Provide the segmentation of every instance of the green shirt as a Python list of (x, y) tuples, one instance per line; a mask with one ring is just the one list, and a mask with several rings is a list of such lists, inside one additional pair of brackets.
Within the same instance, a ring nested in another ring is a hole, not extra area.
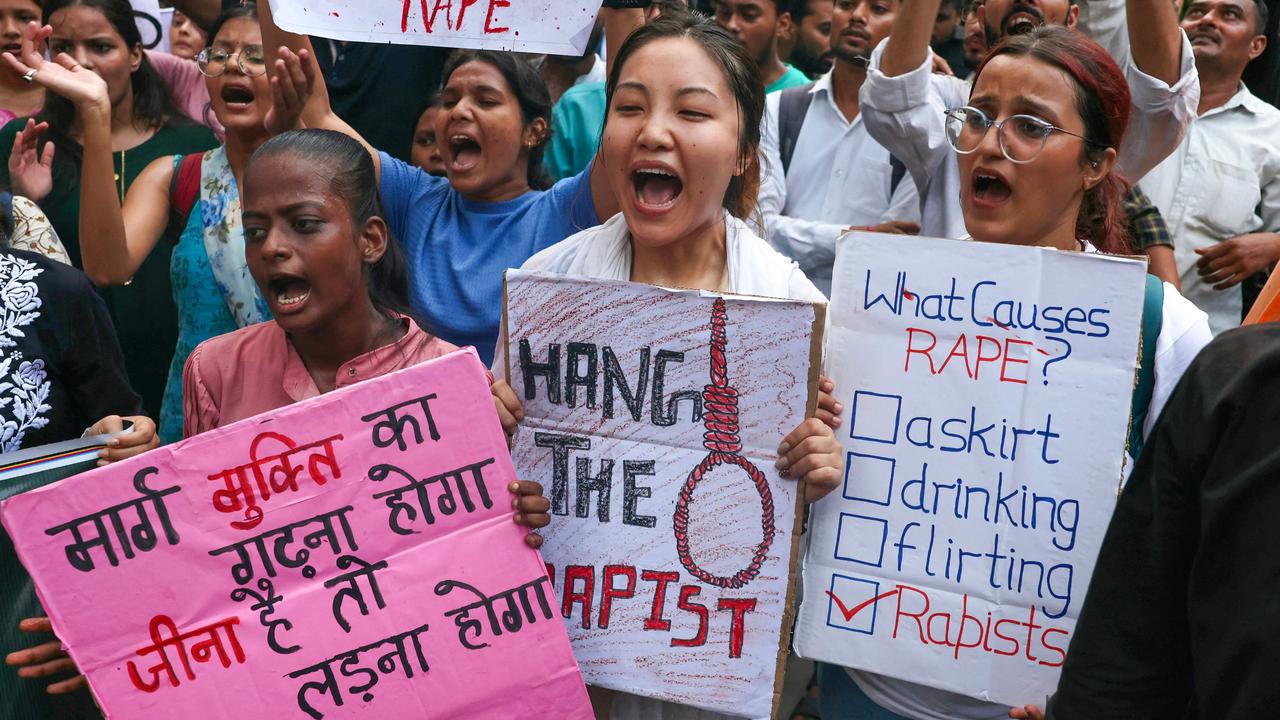
[(551, 119), (552, 135), (544, 157), (544, 165), (550, 177), (555, 180), (571, 177), (588, 167), (597, 150), (606, 114), (606, 90), (604, 82), (590, 82), (573, 86), (567, 90), (553, 107)]
[[(145, 412), (152, 418), (158, 417), (165, 383), (177, 340), (178, 323), (176, 306), (172, 296), (169, 270), (171, 241), (158, 242), (128, 286), (99, 289), (109, 308), (124, 355), (130, 385), (142, 396)], [(75, 266), (82, 269), (79, 229), (82, 146), (71, 141), (59, 142), (53, 166), (53, 187), (48, 196), (38, 203), (49, 219)], [(218, 146), (217, 140), (209, 129), (189, 121), (180, 121), (165, 125), (146, 141), (127, 151), (112, 153), (115, 173), (123, 178), (125, 191), (148, 164), (160, 157), (206, 151)], [(25, 125), (27, 118), (16, 118), (0, 129), (0, 147), (11, 148), (17, 132)], [(8, 165), (0, 162), (0, 186), (10, 188)], [(46, 131), (41, 148), (51, 134)]]
[(806, 84), (811, 81), (800, 71), (789, 64), (784, 63), (786, 70), (778, 79), (766, 87), (765, 92), (768, 94), (776, 92), (792, 87)]

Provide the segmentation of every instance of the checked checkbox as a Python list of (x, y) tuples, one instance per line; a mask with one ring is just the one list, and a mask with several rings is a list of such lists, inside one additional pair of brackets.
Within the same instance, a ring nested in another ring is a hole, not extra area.
[(829, 606), (826, 624), (831, 627), (870, 635), (874, 634), (878, 602), (898, 593), (897, 587), (881, 594), (879, 581), (833, 573), (830, 589), (825, 592), (829, 598)]

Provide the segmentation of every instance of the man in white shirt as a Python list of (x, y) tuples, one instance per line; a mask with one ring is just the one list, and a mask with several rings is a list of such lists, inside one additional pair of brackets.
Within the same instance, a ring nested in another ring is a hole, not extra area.
[(1181, 24), (1190, 39), (1202, 83), (1197, 120), (1175, 152), (1143, 179), (1143, 188), (1164, 216), (1173, 237), (1183, 294), (1209, 314), (1211, 329), (1216, 334), (1240, 324), (1244, 308), (1240, 283), (1256, 273), (1271, 269), (1280, 258), (1280, 111), (1251, 94), (1240, 80), (1246, 66), (1265, 50), (1266, 5), (1256, 0), (1193, 0)]
[[(834, 0), (830, 41), (835, 62), (832, 69), (811, 84), (767, 96), (760, 151), (763, 170), (758, 206), (766, 222), (767, 238), (775, 248), (797, 261), (807, 276), (829, 296), (836, 241), (849, 226), (873, 227), (888, 232), (918, 232), (919, 206), (914, 183), (901, 171), (895, 181), (888, 151), (869, 136), (861, 118), (858, 93), (866, 77), (868, 57), (875, 44), (887, 37), (900, 0)], [(779, 121), (784, 108), (795, 102), (807, 103), (796, 127)], [(784, 163), (784, 149), (790, 160)]]
[[(1089, 32), (1116, 60), (1127, 77), (1132, 95), (1132, 112), (1128, 130), (1119, 151), (1119, 169), (1132, 182), (1136, 182), (1174, 150), (1194, 118), (1200, 89), (1189, 41), (1177, 25), (1177, 14), (1169, 0), (1089, 0), (1078, 6), (1067, 0), (988, 0), (979, 10), (991, 46), (1006, 34), (1042, 24), (1059, 24)], [(929, 45), (936, 2), (928, 1), (906, 5), (890, 38), (873, 52), (867, 80), (860, 93), (868, 132), (906, 165), (922, 196), (922, 234), (958, 238), (966, 235), (959, 204), (961, 182), (955, 158), (944, 132), (944, 113), (968, 103), (969, 84), (957, 78), (932, 74), (932, 52)], [(908, 16), (920, 22), (903, 22)]]

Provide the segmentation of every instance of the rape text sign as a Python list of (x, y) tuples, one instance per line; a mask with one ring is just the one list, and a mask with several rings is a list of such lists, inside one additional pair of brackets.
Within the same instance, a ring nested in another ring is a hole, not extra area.
[(828, 366), (845, 409), (839, 435), (847, 451), (844, 485), (815, 506), (796, 644), (799, 654), (1011, 705), (1042, 701), (1055, 685), (1120, 483), (1138, 348), (1145, 265), (1135, 260), (984, 243), (852, 233), (841, 240), (835, 268)]
[(9, 499), (0, 508), (5, 523), (59, 633), (110, 718), (329, 717), (593, 717), (542, 563), (511, 519), (508, 486), (514, 476), (480, 362), (470, 350), (346, 388)]
[(560, 597), (575, 653), (589, 684), (724, 712), (762, 718), (769, 715), (790, 623), (786, 616), (797, 529), (797, 484), (779, 477), (774, 466), (779, 441), (798, 425), (815, 394), (816, 329), (822, 309), (809, 304), (669, 291), (645, 285), (508, 271), (506, 313), (509, 376), (526, 412), (512, 452), (520, 477), (541, 481), (550, 493), (553, 515), (543, 550)]
[(273, 16), (278, 25), (287, 31), (339, 40), (500, 50), (579, 56), (586, 48), (601, 0), (278, 0), (270, 0)]

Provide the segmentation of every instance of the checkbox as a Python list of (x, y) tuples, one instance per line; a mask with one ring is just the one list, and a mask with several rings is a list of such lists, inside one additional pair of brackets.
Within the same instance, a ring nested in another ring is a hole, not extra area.
[(846, 460), (846, 475), (842, 494), (846, 499), (866, 502), (886, 506), (890, 505), (896, 463), (896, 459), (855, 452), (848, 452)]
[(897, 441), (902, 399), (899, 395), (884, 394), (867, 391), (855, 391), (852, 405), (850, 438), (880, 443), (893, 444)]
[(878, 568), (882, 566), (884, 550), (888, 532), (888, 521), (883, 519), (841, 512), (837, 533), (835, 555), (838, 559)]
[(829, 627), (870, 635), (874, 634), (880, 585), (878, 581), (833, 573), (829, 591), (827, 592), (829, 605), (826, 623)]

